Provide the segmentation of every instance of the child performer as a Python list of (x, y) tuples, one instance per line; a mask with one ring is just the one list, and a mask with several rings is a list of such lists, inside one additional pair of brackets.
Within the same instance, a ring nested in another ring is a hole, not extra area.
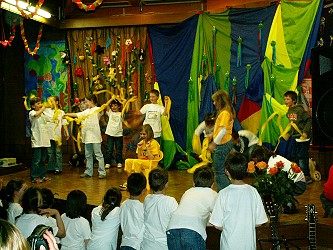
[(86, 165), (86, 169), (84, 173), (79, 176), (82, 178), (88, 178), (93, 176), (93, 154), (95, 154), (97, 160), (99, 165), (98, 171), (99, 173), (99, 179), (103, 179), (106, 178), (106, 173), (104, 163), (104, 158), (102, 153), (101, 146), (102, 139), (101, 132), (99, 124), (100, 113), (98, 111), (99, 107), (97, 107), (97, 99), (95, 95), (90, 95), (86, 97), (86, 101), (90, 107), (82, 112), (76, 113), (66, 113), (65, 116), (83, 118), (82, 123), (82, 141), (85, 145), (85, 156), (87, 161)]
[(68, 126), (64, 125), (68, 122), (62, 118), (64, 115), (64, 111), (61, 110), (59, 104), (59, 96), (50, 96), (49, 101), (51, 104), (51, 108), (47, 108), (45, 111), (49, 117), (48, 127), (51, 141), (50, 140), (51, 147), (48, 148), (48, 154), (49, 158), (48, 167), (48, 172), (52, 172), (55, 174), (62, 174), (62, 156), (61, 145), (62, 133), (62, 127), (67, 141), (69, 138)]
[(172, 215), (168, 226), (167, 237), (168, 247), (170, 250), (183, 249), (206, 249), (206, 240), (207, 236), (206, 231), (206, 227), (217, 197), (217, 193), (212, 189), (214, 182), (214, 174), (210, 167), (206, 166), (195, 169), (193, 177), (193, 182), (194, 186), (185, 192), (182, 197), (178, 207)]
[[(138, 173), (143, 172), (141, 171), (149, 167), (150, 163), (149, 160), (158, 160), (160, 157), (160, 146), (158, 142), (153, 138), (153, 132), (152, 127), (148, 124), (146, 124), (141, 127), (140, 132), (140, 137), (142, 140), (137, 144), (137, 148), (136, 152), (138, 156), (138, 159), (125, 159), (125, 166), (124, 170), (129, 174), (133, 172)], [(121, 190), (126, 190), (126, 183), (122, 184), (124, 185), (120, 185)], [(153, 168), (156, 168), (158, 164), (158, 161), (153, 161)]]
[(41, 183), (50, 179), (46, 177), (46, 164), (47, 150), (50, 146), (50, 138), (49, 133), (47, 127), (47, 122), (48, 118), (43, 113), (45, 109), (42, 105), (41, 99), (38, 96), (30, 100), (30, 104), (32, 109), (29, 113), (29, 119), (31, 123), (31, 132), (32, 130), (31, 139), (31, 143), (33, 150), (32, 162), (30, 174), (31, 180), (34, 183)]
[(87, 250), (113, 250), (117, 249), (118, 234), (119, 230), (120, 222), (120, 203), (122, 198), (122, 194), (118, 188), (111, 188), (105, 193), (102, 205), (99, 206), (93, 209), (91, 213), (92, 226), (92, 230), (91, 239), (88, 244)]
[(260, 195), (255, 188), (245, 183), (243, 180), (247, 175), (247, 160), (245, 156), (240, 153), (236, 152), (227, 156), (225, 164), (227, 175), (232, 180), (232, 184), (220, 191), (217, 199), (209, 222), (214, 225), (217, 229), (221, 230), (220, 249), (256, 249), (256, 232), (255, 227), (267, 222), (268, 221)]
[(115, 162), (117, 163), (117, 167), (120, 168), (122, 167), (122, 163), (123, 161), (122, 157), (123, 141), (123, 132), (121, 112), (120, 113), (121, 103), (116, 99), (115, 99), (111, 101), (111, 110), (107, 111), (107, 113), (109, 116), (108, 124), (107, 125), (105, 134), (107, 134), (107, 142), (105, 162), (106, 162), (105, 168), (107, 169), (110, 168), (112, 162), (114, 161), (113, 156), (113, 151), (115, 147)]
[(213, 141), (209, 145), (209, 149), (212, 153), (214, 150), (213, 160), (213, 164), (214, 168), (217, 187), (217, 192), (224, 188), (228, 186), (230, 182), (225, 172), (224, 162), (227, 156), (231, 151), (233, 147), (232, 136), (231, 137), (232, 131), (233, 123), (236, 116), (236, 113), (232, 105), (230, 97), (225, 90), (219, 90), (212, 95), (213, 103), (217, 110), (217, 118), (215, 124), (213, 137)]
[(297, 94), (293, 91), (287, 91), (284, 95), (284, 102), (288, 108), (287, 116), (290, 122), (295, 124), (298, 129), (292, 126), (288, 134), (292, 137), (292, 144), (290, 160), (298, 164), (301, 168), (306, 178), (307, 185), (313, 181), (310, 176), (309, 163), (309, 149), (311, 134), (311, 130), (312, 120), (310, 116), (304, 109), (301, 105), (296, 105), (297, 98)]
[(168, 186), (168, 172), (160, 168), (156, 168), (149, 173), (149, 184), (154, 193), (147, 196), (144, 201), (144, 219), (145, 227), (142, 245), (140, 249), (151, 250), (168, 250), (166, 231), (168, 225), (172, 214), (176, 209), (178, 205), (177, 201), (172, 197), (165, 195), (166, 190)]
[(127, 190), (129, 193), (130, 197), (121, 204), (120, 211), (120, 220), (122, 231), (123, 232), (121, 245), (120, 250), (129, 250), (133, 249), (140, 250), (141, 244), (143, 239), (144, 225), (144, 209), (142, 204), (139, 199), (142, 197), (146, 190), (146, 177), (141, 173), (132, 173), (127, 180)]

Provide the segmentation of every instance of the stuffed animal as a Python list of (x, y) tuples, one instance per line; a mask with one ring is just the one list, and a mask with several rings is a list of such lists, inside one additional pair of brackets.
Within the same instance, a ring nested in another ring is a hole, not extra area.
[(321, 176), (320, 172), (316, 170), (316, 162), (311, 158), (309, 158), (309, 163), (310, 175), (312, 179), (316, 181), (320, 181), (321, 180)]
[(74, 167), (76, 167), (85, 166), (85, 162), (86, 162), (84, 154), (80, 153), (79, 154), (75, 153), (76, 154), (73, 154), (69, 161), (69, 164)]

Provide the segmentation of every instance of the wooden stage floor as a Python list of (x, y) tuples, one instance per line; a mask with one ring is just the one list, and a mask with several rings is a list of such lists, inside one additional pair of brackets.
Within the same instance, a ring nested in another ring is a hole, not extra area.
[[(66, 199), (67, 194), (74, 189), (82, 190), (87, 196), (88, 200), (88, 204), (95, 205), (99, 205), (107, 189), (111, 187), (117, 187), (126, 181), (127, 176), (123, 169), (111, 168), (106, 170), (107, 172), (107, 179), (98, 179), (97, 168), (94, 168), (94, 176), (91, 178), (80, 178), (80, 174), (84, 171), (84, 167), (72, 167), (69, 165), (64, 165), (62, 175), (47, 175), (53, 179), (50, 181), (39, 184), (34, 184), (30, 182), (30, 171), (29, 169), (1, 176), (0, 178), (3, 178), (5, 185), (10, 180), (16, 178), (20, 178), (25, 180), (29, 186), (35, 186), (49, 188), (55, 193), (56, 193), (55, 198)], [(280, 221), (281, 225), (299, 225), (306, 234), (307, 230), (307, 223), (305, 222), (306, 212), (305, 206), (310, 203), (315, 204), (318, 212), (318, 223), (322, 223), (331, 230), (325, 230), (320, 234), (321, 241), (326, 241), (326, 239), (333, 239), (333, 219), (323, 218), (324, 212), (319, 198), (321, 193), (322, 193), (324, 181), (318, 181), (310, 184), (304, 194), (296, 197), (299, 203), (297, 206), (299, 212), (295, 214), (282, 214)], [(173, 196), (179, 202), (183, 193), (193, 185), (192, 179), (192, 175), (187, 173), (185, 170), (169, 170), (169, 187), (167, 190), (167, 195)], [(124, 190), (122, 193), (123, 197), (123, 201), (130, 196)], [(269, 226), (266, 227), (259, 230), (268, 232), (264, 233), (269, 236)], [(331, 248), (327, 248), (327, 244), (325, 244), (326, 247), (321, 249), (333, 249), (333, 242)], [(246, 182), (251, 183), (251, 179), (247, 179)], [(292, 232), (297, 235), (298, 235), (298, 232)], [(320, 235), (318, 231), (316, 235)]]

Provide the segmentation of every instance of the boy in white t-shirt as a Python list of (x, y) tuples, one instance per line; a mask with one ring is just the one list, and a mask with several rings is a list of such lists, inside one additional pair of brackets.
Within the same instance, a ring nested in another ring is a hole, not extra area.
[(145, 114), (145, 118), (143, 124), (143, 125), (148, 124), (152, 127), (154, 134), (154, 138), (160, 145), (160, 140), (162, 128), (161, 123), (161, 116), (165, 114), (165, 110), (163, 106), (158, 104), (157, 103), (160, 94), (158, 90), (154, 89), (150, 90), (150, 95), (149, 99), (151, 103), (149, 104), (144, 105), (140, 110), (140, 114)]
[(209, 222), (221, 231), (220, 245), (220, 249), (228, 250), (243, 249), (256, 249), (256, 232), (255, 227), (265, 223), (268, 221), (260, 195), (255, 188), (245, 183), (243, 180), (247, 175), (247, 159), (243, 154), (236, 152), (228, 155), (225, 162), (226, 172), (229, 179), (231, 179), (231, 184), (219, 192), (211, 217)]
[(168, 250), (166, 231), (168, 225), (172, 214), (177, 208), (178, 204), (175, 198), (165, 195), (166, 190), (168, 186), (168, 172), (160, 168), (154, 168), (149, 174), (149, 183), (153, 193), (147, 196), (144, 201), (144, 221), (145, 227), (142, 245), (141, 244), (141, 249), (148, 250)]
[(123, 234), (122, 239), (120, 250), (132, 250), (134, 249), (139, 250), (142, 242), (144, 229), (144, 210), (143, 205), (139, 200), (146, 191), (146, 177), (141, 173), (132, 173), (127, 180), (127, 190), (131, 196), (120, 206), (120, 222)]
[(29, 113), (29, 119), (31, 123), (31, 145), (33, 149), (32, 162), (30, 173), (31, 181), (34, 183), (41, 183), (50, 179), (46, 177), (46, 165), (47, 151), (50, 146), (50, 137), (47, 125), (48, 118), (43, 113), (45, 109), (42, 105), (41, 99), (38, 96), (30, 100), (30, 104), (32, 109)]
[(182, 197), (178, 207), (171, 217), (168, 228), (167, 234), (168, 248), (171, 249), (206, 249), (206, 243), (205, 241), (207, 237), (206, 228), (209, 218), (215, 204), (217, 193), (212, 189), (214, 182), (214, 173), (209, 166), (204, 166), (196, 169), (193, 175), (193, 182), (194, 186), (185, 192)]

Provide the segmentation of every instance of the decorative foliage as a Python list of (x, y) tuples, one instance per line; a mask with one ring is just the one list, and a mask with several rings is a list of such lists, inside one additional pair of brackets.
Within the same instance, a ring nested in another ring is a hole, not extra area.
[(24, 43), (25, 48), (29, 54), (33, 56), (33, 55), (37, 54), (38, 49), (39, 51), (40, 46), (40, 42), (42, 35), (43, 29), (43, 25), (41, 25), (39, 30), (37, 40), (36, 45), (33, 51), (31, 51), (28, 45), (28, 42), (26, 38), (24, 29), (23, 18), (22, 20), (21, 18), (20, 23), (21, 36)]
[(284, 166), (284, 162), (280, 161), (276, 163), (273, 167), (269, 168), (267, 163), (262, 161), (255, 164), (255, 161), (249, 161), (247, 172), (254, 175), (255, 177), (252, 184), (258, 191), (262, 198), (270, 197), (274, 203), (280, 206), (285, 206), (289, 203), (295, 200), (293, 197), (294, 181), (298, 173), (302, 172), (301, 168), (295, 163), (292, 163), (290, 170), (287, 172), (282, 170)]
[(102, 4), (103, 0), (97, 0), (93, 3), (89, 5), (87, 5), (83, 4), (80, 0), (72, 0), (72, 2), (76, 3), (79, 8), (86, 11), (94, 11), (96, 8), (97, 7)]
[(24, 9), (19, 6), (19, 0), (16, 0), (16, 6), (18, 10), (19, 10), (21, 14), (24, 18), (29, 19), (33, 17), (33, 16), (37, 14), (38, 10), (40, 9), (44, 2), (44, 0), (39, 0), (35, 7), (35, 11), (27, 14)]
[(16, 29), (14, 25), (12, 25), (12, 32), (10, 37), (7, 41), (5, 38), (5, 34), (4, 27), (3, 23), (1, 23), (2, 27), (2, 35), (0, 43), (3, 47), (11, 46), (11, 43), (15, 37)]

